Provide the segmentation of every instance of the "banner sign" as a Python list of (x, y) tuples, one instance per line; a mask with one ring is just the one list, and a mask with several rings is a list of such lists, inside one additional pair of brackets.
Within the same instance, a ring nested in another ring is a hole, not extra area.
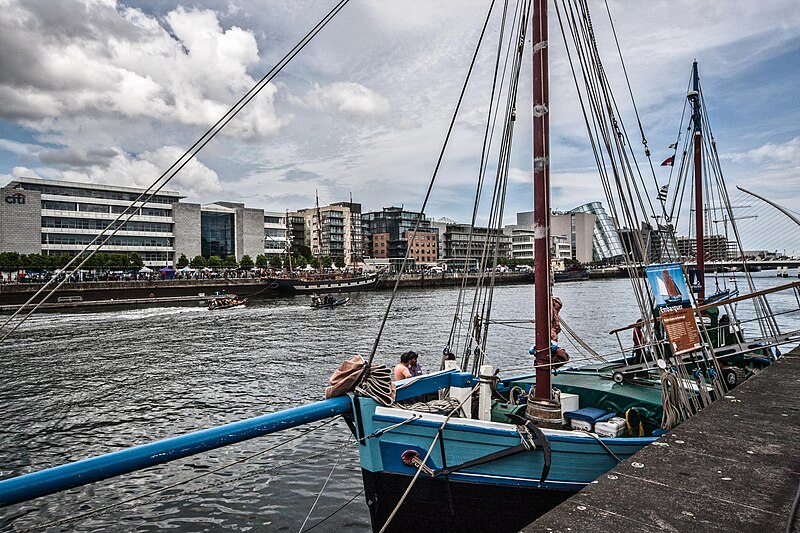
[(647, 277), (656, 302), (657, 307), (667, 310), (674, 310), (691, 307), (690, 295), (686, 280), (683, 272), (681, 263), (670, 263), (668, 264), (651, 265), (644, 268)]
[(702, 286), (698, 273), (696, 269), (690, 268), (687, 273), (688, 274), (689, 282), (692, 292), (697, 293), (701, 292)]
[(664, 311), (661, 315), (668, 339), (673, 350), (674, 355), (679, 355), (697, 350), (701, 347), (701, 343), (697, 325), (695, 318), (693, 309), (688, 308), (671, 311)]

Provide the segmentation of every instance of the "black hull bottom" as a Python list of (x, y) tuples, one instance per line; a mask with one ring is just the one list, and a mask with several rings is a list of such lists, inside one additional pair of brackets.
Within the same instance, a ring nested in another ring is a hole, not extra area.
[[(516, 532), (570, 497), (575, 492), (457, 482), (419, 477), (409, 495), (393, 519), (387, 532), (449, 532), (453, 531), (474, 532)], [(362, 469), (366, 498), (370, 511), (373, 531), (378, 532), (386, 522), (411, 480), (410, 476), (370, 472)]]
[(280, 279), (270, 279), (269, 288), (280, 293), (289, 294), (306, 294), (310, 295), (315, 294), (342, 293), (366, 291), (374, 289), (377, 283), (377, 279), (363, 280), (321, 280), (315, 281)]

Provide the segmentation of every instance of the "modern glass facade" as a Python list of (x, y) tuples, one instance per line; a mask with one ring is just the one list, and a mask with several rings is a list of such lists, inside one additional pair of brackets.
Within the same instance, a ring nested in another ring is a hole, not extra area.
[(591, 202), (572, 209), (569, 213), (588, 213), (596, 215), (595, 228), (593, 235), (593, 259), (596, 261), (605, 261), (622, 258), (624, 253), (623, 246), (616, 228), (611, 218), (606, 212), (603, 206), (600, 202)]
[(207, 259), (213, 256), (218, 256), (222, 258), (236, 254), (235, 245), (235, 217), (234, 213), (223, 212), (203, 211), (201, 214), (201, 252), (203, 257)]

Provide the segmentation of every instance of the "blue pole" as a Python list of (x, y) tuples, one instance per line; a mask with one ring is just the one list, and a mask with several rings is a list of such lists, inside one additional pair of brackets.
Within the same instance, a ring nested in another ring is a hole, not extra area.
[(248, 419), (106, 454), (0, 481), (0, 508), (145, 468), (279, 431), (349, 412), (351, 408), (350, 396), (343, 396)]

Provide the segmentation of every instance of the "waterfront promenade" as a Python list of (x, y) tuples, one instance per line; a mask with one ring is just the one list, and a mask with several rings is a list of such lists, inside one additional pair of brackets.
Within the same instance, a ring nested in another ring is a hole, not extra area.
[[(800, 455), (797, 450), (800, 434), (800, 348), (796, 348), (783, 358), (731, 391), (723, 398), (671, 431), (657, 442), (644, 449), (523, 530), (527, 532), (568, 532), (573, 533), (606, 531), (625, 532), (769, 532), (785, 530), (800, 480)], [(790, 531), (800, 532), (800, 520), (796, 519)]]

